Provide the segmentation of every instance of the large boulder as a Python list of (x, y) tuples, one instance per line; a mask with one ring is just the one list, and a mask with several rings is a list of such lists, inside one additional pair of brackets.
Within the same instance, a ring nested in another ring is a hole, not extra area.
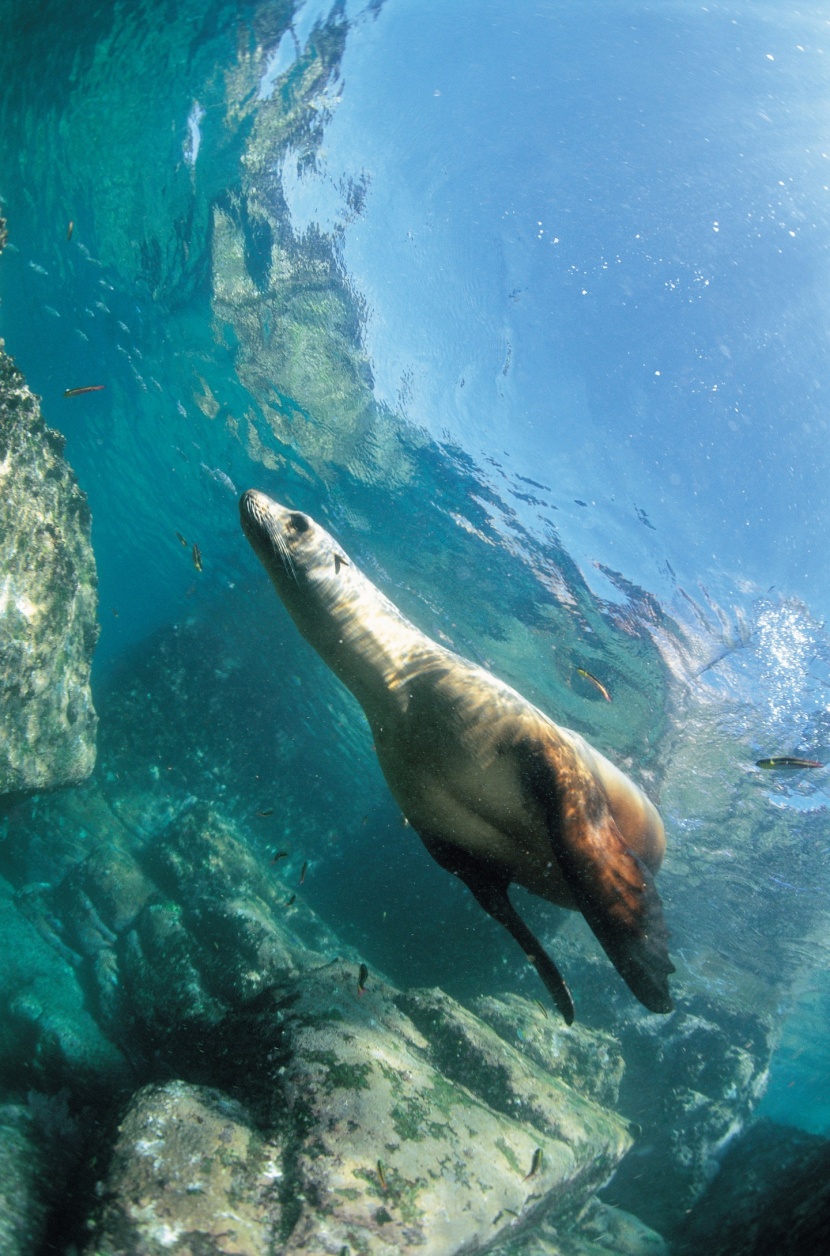
[(712, 1184), (687, 1217), (674, 1248), (678, 1256), (694, 1256), (702, 1251), (712, 1256), (816, 1256), (830, 1251), (830, 1140), (766, 1120), (757, 1121), (731, 1143), (719, 1160), (718, 1172)]
[(361, 993), (356, 966), (336, 960), (275, 992), (236, 1031), (240, 1051), (238, 1076), (224, 1075), (239, 1096), (181, 1081), (145, 1088), (134, 1097), (119, 1134), (88, 1256), (112, 1256), (125, 1250), (144, 1256), (200, 1250), (223, 1236), (229, 1250), (257, 1253), (358, 1253), (385, 1256), (412, 1251), (427, 1256), (486, 1250), (499, 1235), (517, 1234), (544, 1215), (571, 1219), (609, 1175), (631, 1141), (624, 1122), (522, 1055), (466, 1010), (438, 990), (400, 994), (374, 974)]
[(90, 540), (90, 514), (87, 501), (63, 455), (64, 438), (44, 423), (38, 401), (0, 342), (0, 527), (4, 558), (0, 579), (0, 767), (0, 795), (24, 793), (74, 784), (88, 776), (94, 766), (97, 722), (90, 690), (91, 657), (98, 636), (96, 570)]

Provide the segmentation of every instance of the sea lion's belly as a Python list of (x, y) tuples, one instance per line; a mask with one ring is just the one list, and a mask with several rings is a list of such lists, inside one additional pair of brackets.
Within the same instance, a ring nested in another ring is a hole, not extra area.
[(428, 846), (434, 838), (505, 870), (511, 881), (560, 906), (574, 907), (574, 899), (559, 870), (545, 816), (524, 789), (514, 756), (497, 752), (494, 731), (497, 721), (491, 722), (485, 735), (472, 737), (469, 725), (463, 734), (448, 738), (432, 727), (420, 728), (404, 721), (396, 732), (388, 726), (376, 733), (376, 749), (383, 774), (406, 819)]

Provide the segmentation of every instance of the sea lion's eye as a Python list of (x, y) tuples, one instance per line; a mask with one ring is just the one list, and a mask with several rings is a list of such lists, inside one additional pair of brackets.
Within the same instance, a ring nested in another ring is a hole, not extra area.
[(307, 531), (309, 527), (309, 520), (303, 513), (295, 512), (290, 515), (288, 521), (293, 530), (299, 533), (303, 533)]

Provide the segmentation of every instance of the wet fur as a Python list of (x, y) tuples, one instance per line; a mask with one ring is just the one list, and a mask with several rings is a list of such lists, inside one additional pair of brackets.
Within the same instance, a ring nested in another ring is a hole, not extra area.
[(263, 494), (251, 490), (240, 500), (241, 525), (299, 630), (361, 703), (372, 730), (379, 761), (394, 797), (436, 861), (466, 882), (482, 907), (509, 930), (531, 960), (568, 1023), (574, 1018), (572, 998), (558, 970), (509, 902), (508, 886), (515, 882), (553, 903), (581, 911), (621, 975), (644, 1005), (657, 1013), (671, 1010), (667, 934), (654, 879), (665, 850), (664, 830), (656, 809), (637, 786), (577, 734), (560, 727), (505, 683), (425, 636), (349, 561), (336, 541), (307, 515), (284, 508)]

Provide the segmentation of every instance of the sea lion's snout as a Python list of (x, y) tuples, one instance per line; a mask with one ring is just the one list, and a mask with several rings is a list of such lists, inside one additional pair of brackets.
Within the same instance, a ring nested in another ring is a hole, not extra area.
[(251, 489), (244, 492), (239, 503), (240, 517), (242, 528), (250, 544), (274, 581), (287, 574), (295, 584), (298, 580), (300, 571), (305, 572), (314, 557), (314, 544), (304, 556), (298, 548), (312, 528), (309, 516), (280, 504), (261, 491)]
[(270, 500), (265, 494), (253, 489), (248, 489), (242, 495), (239, 502), (240, 519), (243, 529), (249, 539), (262, 528)]
[(260, 558), (264, 558), (265, 554), (272, 551), (278, 543), (277, 539), (280, 531), (280, 522), (277, 516), (283, 512), (281, 507), (267, 495), (257, 490), (251, 489), (245, 492), (240, 499), (239, 506), (241, 526), (248, 540)]

